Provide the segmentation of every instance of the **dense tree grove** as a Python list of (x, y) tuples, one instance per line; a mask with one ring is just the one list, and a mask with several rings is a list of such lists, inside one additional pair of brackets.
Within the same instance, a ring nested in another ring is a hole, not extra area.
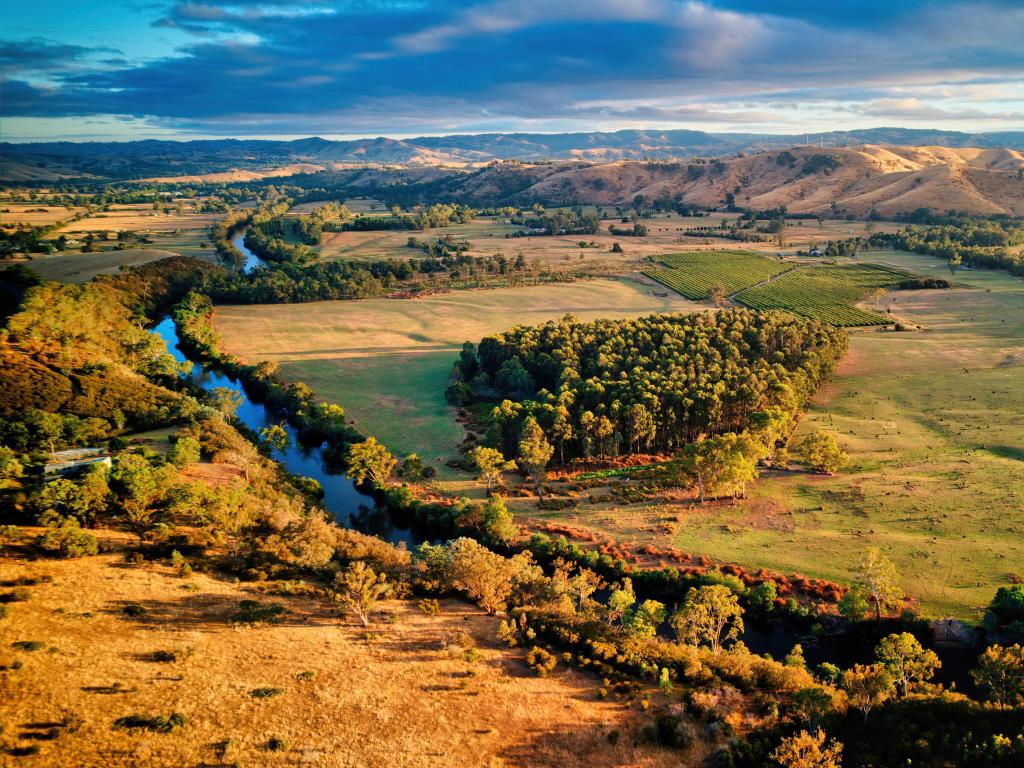
[(953, 266), (965, 265), (975, 267), (1005, 269), (1014, 275), (1024, 275), (1024, 255), (1013, 248), (1024, 243), (1024, 224), (1018, 219), (995, 220), (966, 218), (950, 220), (936, 226), (925, 228), (912, 226), (895, 233), (875, 233), (870, 240), (872, 245), (893, 247), (946, 259)]
[(534, 418), (561, 459), (650, 451), (675, 451), (705, 435), (741, 432), (753, 426), (768, 433), (779, 433), (846, 351), (846, 333), (828, 325), (783, 313), (731, 310), (718, 313), (683, 316), (657, 315), (634, 320), (600, 320), (583, 324), (570, 315), (538, 327), (519, 326), (497, 336), (484, 338), (476, 348), (467, 343), (453, 370), (457, 381), (449, 388), (448, 399), (464, 402), (468, 399), (499, 401), (492, 414), (491, 444), (508, 456), (516, 455), (524, 424)]

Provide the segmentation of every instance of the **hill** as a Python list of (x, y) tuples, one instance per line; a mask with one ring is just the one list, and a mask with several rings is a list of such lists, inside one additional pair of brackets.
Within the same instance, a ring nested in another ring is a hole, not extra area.
[(692, 157), (716, 157), (806, 144), (835, 148), (872, 144), (926, 146), (1024, 149), (1024, 131), (979, 134), (923, 129), (882, 128), (800, 135), (713, 133), (690, 130), (632, 130), (551, 134), (498, 133), (398, 139), (383, 137), (348, 140), (332, 140), (316, 137), (287, 141), (247, 140), (230, 139), (185, 141), (148, 140), (124, 142), (63, 142), (0, 144), (0, 180), (23, 180), (12, 172), (19, 169), (13, 163), (39, 168), (55, 162), (65, 164), (79, 172), (119, 178), (139, 178), (251, 170), (294, 163), (334, 164), (473, 165), (499, 160), (567, 160), (686, 159)]
[(873, 211), (884, 218), (926, 207), (938, 211), (958, 210), (981, 215), (1024, 215), (1024, 153), (1008, 149), (879, 146), (868, 145), (856, 148), (799, 147), (711, 161), (671, 162), (620, 161), (607, 163), (491, 167), (461, 181), (456, 191), (474, 202), (553, 203), (583, 202), (606, 205), (629, 205), (640, 194), (648, 201), (665, 198), (713, 208), (726, 204), (726, 195), (733, 193), (737, 207), (763, 210), (785, 206), (792, 213), (829, 213), (835, 210), (860, 217)]

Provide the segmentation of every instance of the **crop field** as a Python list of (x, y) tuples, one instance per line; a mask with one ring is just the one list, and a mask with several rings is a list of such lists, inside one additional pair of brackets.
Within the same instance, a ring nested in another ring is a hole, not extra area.
[(373, 434), (398, 455), (414, 452), (440, 470), (465, 435), (443, 397), (453, 363), (464, 340), (474, 341), (517, 324), (538, 324), (570, 312), (585, 320), (601, 317), (636, 317), (659, 312), (699, 311), (704, 308), (675, 295), (655, 296), (652, 287), (632, 280), (595, 280), (575, 283), (436, 294), (419, 299), (379, 299), (295, 305), (218, 306), (213, 320), (224, 350), (250, 362), (276, 360), (283, 379), (308, 383), (323, 399), (341, 404), (363, 433)]
[(893, 322), (891, 318), (854, 306), (876, 290), (891, 287), (906, 277), (905, 274), (870, 265), (844, 264), (800, 267), (762, 285), (743, 290), (735, 296), (735, 300), (753, 309), (780, 309), (845, 327), (884, 325)]
[(644, 270), (644, 274), (692, 300), (701, 300), (707, 297), (711, 288), (721, 285), (727, 296), (769, 279), (794, 265), (767, 258), (759, 254), (748, 251), (708, 251), (672, 254), (659, 259), (665, 268)]

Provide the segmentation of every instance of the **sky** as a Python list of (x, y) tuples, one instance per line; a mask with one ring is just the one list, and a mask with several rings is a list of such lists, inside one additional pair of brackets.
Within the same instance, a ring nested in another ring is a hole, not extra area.
[(629, 128), (688, 128), (716, 132), (797, 134), (885, 126), (973, 131), (1024, 130), (1024, 0), (941, 2), (922, 0), (497, 0), (464, 3), (438, 0), (186, 0), (0, 0), (0, 141), (239, 137), (262, 138), (438, 135), (449, 133), (607, 131)]

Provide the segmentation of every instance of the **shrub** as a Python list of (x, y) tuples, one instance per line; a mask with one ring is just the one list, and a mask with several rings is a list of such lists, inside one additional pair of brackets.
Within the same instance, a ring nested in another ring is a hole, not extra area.
[(284, 751), (288, 750), (290, 745), (287, 740), (279, 737), (270, 737), (266, 744), (266, 749), (269, 751)]
[(250, 690), (249, 694), (250, 696), (257, 699), (265, 699), (274, 698), (283, 694), (284, 690), (280, 688), (270, 687), (261, 687)]
[(139, 617), (146, 613), (147, 609), (143, 606), (138, 604), (133, 603), (124, 606), (121, 610), (126, 615), (130, 617)]
[(77, 519), (73, 517), (66, 517), (57, 524), (49, 526), (47, 532), (40, 537), (40, 543), (43, 548), (56, 552), (61, 556), (67, 558), (75, 558), (90, 555), (95, 555), (98, 551), (98, 541), (95, 535), (88, 531), (81, 528)]
[(417, 601), (417, 606), (422, 613), (429, 615), (437, 615), (440, 611), (440, 605), (438, 600), (433, 598), (425, 598)]
[(239, 603), (240, 610), (229, 618), (232, 623), (254, 625), (265, 623), (272, 624), (281, 622), (282, 616), (286, 611), (283, 605), (276, 603), (262, 604), (258, 601), (252, 600), (244, 600)]
[(118, 729), (141, 729), (159, 733), (170, 733), (183, 727), (188, 723), (184, 715), (174, 712), (169, 715), (149, 716), (135, 714), (119, 718), (114, 723), (114, 727)]
[(527, 663), (539, 676), (543, 677), (553, 671), (557, 663), (557, 657), (546, 650), (538, 646), (534, 646), (527, 655)]

